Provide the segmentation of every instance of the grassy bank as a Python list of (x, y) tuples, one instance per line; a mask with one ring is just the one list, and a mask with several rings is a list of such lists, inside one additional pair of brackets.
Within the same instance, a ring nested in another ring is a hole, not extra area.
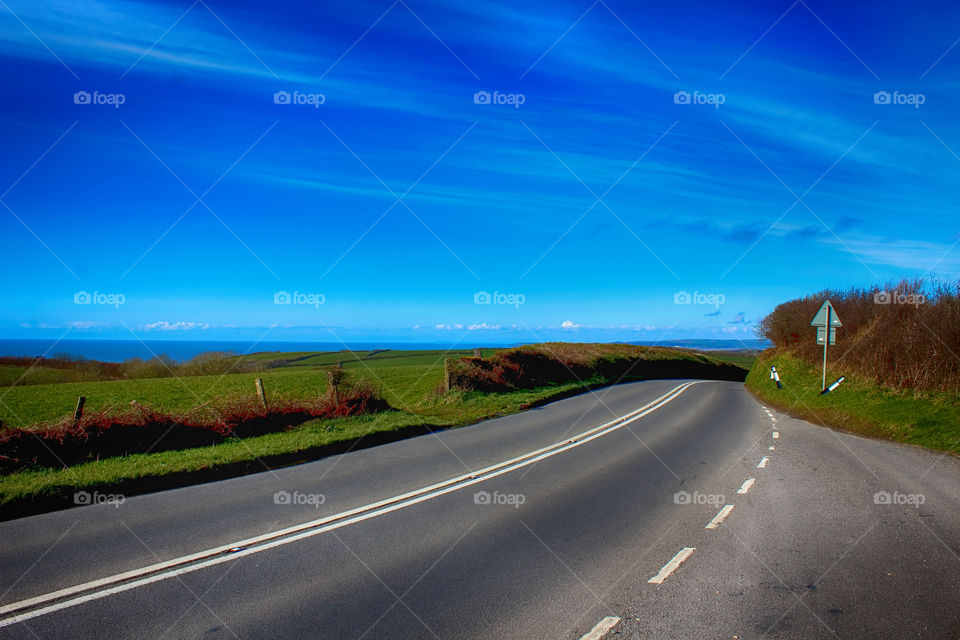
[[(960, 445), (960, 396), (950, 392), (897, 389), (878, 385), (872, 380), (847, 374), (842, 362), (837, 366), (828, 366), (828, 384), (842, 375), (846, 375), (845, 381), (833, 392), (821, 396), (821, 368), (807, 363), (785, 349), (771, 349), (761, 354), (747, 377), (746, 386), (762, 401), (791, 415), (814, 423), (872, 437), (902, 442), (955, 453)], [(783, 382), (783, 389), (779, 391), (769, 376), (770, 365), (776, 366)]]

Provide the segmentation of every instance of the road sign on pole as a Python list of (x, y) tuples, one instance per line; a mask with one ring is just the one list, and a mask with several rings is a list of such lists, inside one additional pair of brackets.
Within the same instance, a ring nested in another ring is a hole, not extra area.
[(826, 390), (826, 369), (827, 351), (828, 345), (834, 345), (836, 338), (836, 327), (843, 327), (841, 322), (829, 300), (826, 300), (821, 307), (812, 321), (811, 326), (817, 327), (817, 344), (823, 344), (824, 348), (823, 363), (822, 391)]

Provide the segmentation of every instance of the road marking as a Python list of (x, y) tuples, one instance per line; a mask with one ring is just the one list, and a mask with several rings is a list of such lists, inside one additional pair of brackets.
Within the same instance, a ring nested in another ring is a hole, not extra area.
[(732, 504), (726, 504), (717, 514), (705, 527), (707, 529), (716, 529), (722, 522), (732, 511), (735, 506)]
[(581, 637), (580, 640), (599, 640), (613, 627), (618, 624), (621, 619), (618, 617), (609, 616), (604, 618), (599, 622), (586, 634)]
[(491, 466), (432, 485), (343, 512), (251, 538), (202, 551), (5, 605), (0, 608), (0, 628), (135, 588), (227, 562), (402, 509), (485, 481), (535, 463), (586, 443), (626, 426), (668, 404), (697, 381), (681, 384), (642, 407), (567, 439)]
[(768, 449), (770, 451), (775, 451), (775, 447), (773, 446), (769, 446)]
[(737, 494), (746, 494), (749, 490), (754, 484), (756, 479), (752, 477), (744, 481), (740, 488), (738, 489)]
[(769, 458), (765, 455), (760, 461), (757, 466), (757, 468), (766, 468)]
[(693, 552), (696, 548), (686, 547), (679, 552), (665, 565), (661, 569), (658, 574), (648, 580), (649, 584), (660, 584), (676, 570)]
[(780, 435), (781, 434), (777, 431), (774, 431), (772, 435), (773, 439), (779, 439)]

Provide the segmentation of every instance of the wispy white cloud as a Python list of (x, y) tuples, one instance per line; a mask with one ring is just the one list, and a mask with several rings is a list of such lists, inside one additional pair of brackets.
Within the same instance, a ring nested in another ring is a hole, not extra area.
[(214, 324), (185, 321), (170, 322), (166, 321), (159, 321), (152, 323), (144, 324), (139, 326), (137, 330), (144, 331), (183, 331), (206, 330), (213, 328)]

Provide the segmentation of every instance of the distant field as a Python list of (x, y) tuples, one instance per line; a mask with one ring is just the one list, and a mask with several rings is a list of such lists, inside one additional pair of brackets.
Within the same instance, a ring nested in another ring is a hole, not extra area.
[(734, 364), (748, 370), (752, 368), (760, 352), (760, 351), (752, 349), (743, 349), (741, 350), (702, 351), (702, 353), (720, 361), (727, 362)]
[(0, 365), (0, 387), (7, 387), (17, 384), (21, 385), (50, 384), (64, 382), (81, 381), (89, 378), (89, 375), (82, 372), (44, 367), (33, 367), (6, 365)]
[[(382, 367), (420, 365), (433, 365), (447, 357), (473, 356), (473, 349), (444, 352), (435, 350), (407, 351), (369, 351), (353, 352), (349, 351), (281, 354), (277, 353), (254, 354), (239, 357), (242, 360), (267, 361), (284, 360), (284, 367), (304, 367), (335, 366), (342, 361), (344, 368), (357, 367)], [(482, 349), (482, 354), (489, 357), (496, 349)]]

